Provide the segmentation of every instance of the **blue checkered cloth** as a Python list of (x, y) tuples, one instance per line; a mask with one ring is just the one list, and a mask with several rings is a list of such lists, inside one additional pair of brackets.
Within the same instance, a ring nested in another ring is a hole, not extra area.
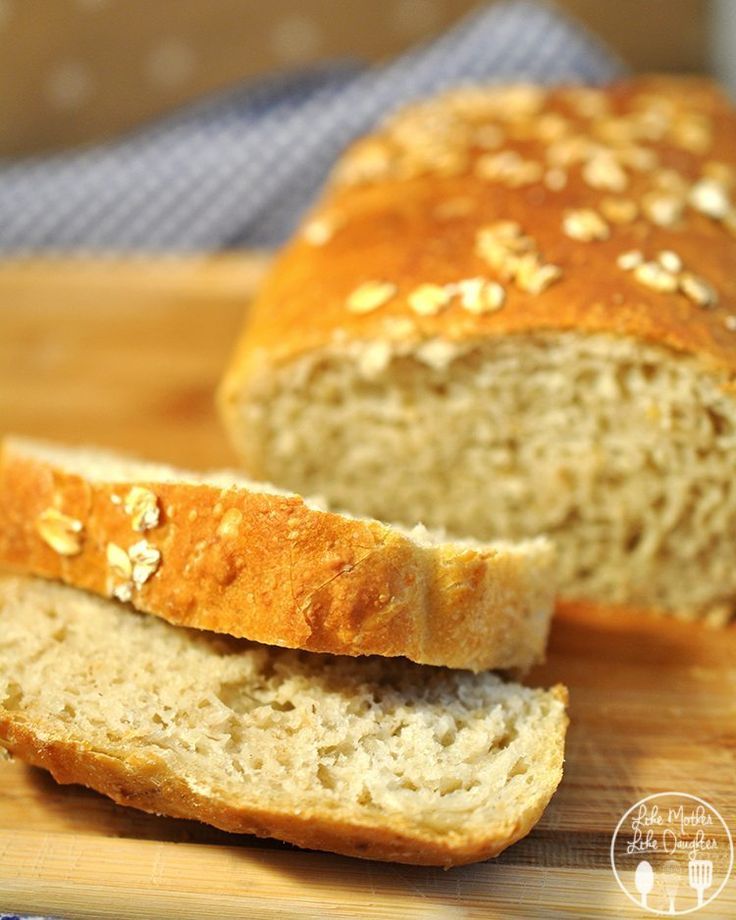
[(622, 64), (592, 36), (555, 9), (527, 0), (514, 0), (478, 10), (440, 38), (412, 49), (384, 66), (366, 68), (344, 63), (308, 72), (265, 80), (207, 99), (117, 141), (49, 156), (0, 161), (0, 252), (19, 254), (42, 251), (166, 251), (219, 250), (243, 246), (271, 246), (283, 240), (319, 190), (330, 167), (346, 144), (393, 108), (413, 99), (466, 82), (527, 78), (548, 83), (563, 81), (602, 83), (622, 73)]

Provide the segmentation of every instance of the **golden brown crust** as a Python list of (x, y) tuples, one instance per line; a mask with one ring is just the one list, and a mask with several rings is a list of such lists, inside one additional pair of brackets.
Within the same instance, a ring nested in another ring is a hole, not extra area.
[[(325, 850), (353, 857), (448, 868), (494, 857), (527, 834), (538, 821), (561, 778), (566, 717), (557, 738), (551, 739), (549, 795), (536, 801), (511, 821), (488, 827), (482, 836), (468, 836), (461, 828), (445, 835), (423, 835), (380, 816), (372, 823), (345, 820), (306, 811), (299, 815), (246, 806), (236, 807), (224, 801), (195, 792), (160, 759), (131, 752), (116, 758), (70, 740), (48, 737), (42, 728), (25, 723), (20, 716), (0, 709), (0, 744), (28, 763), (49, 770), (58, 783), (79, 783), (106, 795), (118, 803), (156, 814), (197, 820), (230, 832), (276, 838), (306, 848)], [(567, 703), (567, 689), (559, 685), (551, 690), (560, 701)]]
[[(228, 426), (242, 449), (244, 420), (237, 407), (277, 368), (310, 351), (351, 340), (409, 343), (436, 336), (455, 343), (539, 330), (571, 330), (627, 336), (697, 355), (706, 365), (732, 375), (736, 366), (736, 319), (736, 249), (736, 114), (724, 95), (709, 81), (691, 78), (645, 77), (618, 84), (603, 92), (553, 90), (524, 117), (462, 117), (442, 135), (441, 127), (450, 110), (473, 109), (461, 95), (443, 97), (423, 107), (441, 129), (422, 126), (421, 109), (411, 110), (400, 131), (385, 128), (357, 144), (342, 161), (337, 178), (312, 217), (331, 229), (317, 243), (307, 228), (297, 235), (279, 258), (250, 314), (242, 337), (220, 391), (220, 406)], [(545, 262), (561, 267), (562, 277), (539, 294), (505, 281), (474, 249), (481, 226), (513, 220), (533, 239)], [(675, 250), (687, 270), (710, 284), (718, 294), (718, 306), (708, 310), (682, 293), (650, 289), (616, 264), (618, 255), (636, 249), (652, 260), (663, 250)], [(478, 276), (504, 281), (507, 300), (502, 308), (478, 316), (454, 302), (434, 315), (418, 315), (407, 306), (410, 294), (422, 283), (443, 285)], [(560, 115), (568, 135), (594, 138), (599, 150), (626, 161), (624, 189), (594, 188), (583, 175), (583, 160), (563, 168), (566, 186), (553, 191), (548, 173), (563, 156)], [(465, 146), (448, 146), (449, 138), (486, 124), (501, 125), (503, 137), (490, 153), (512, 151), (544, 172), (532, 182), (511, 183), (477, 176), (478, 160), (489, 153), (474, 139)], [(561, 228), (568, 211), (590, 207), (600, 214), (611, 204), (603, 199), (633, 201), (639, 214), (627, 223), (608, 220), (609, 238), (586, 242), (569, 238)], [(713, 176), (730, 197), (730, 211), (716, 220), (688, 202), (695, 180)], [(351, 312), (345, 305), (352, 291), (367, 281), (389, 282), (397, 290), (385, 303), (367, 313)], [(650, 213), (657, 196), (674, 197), (681, 214), (659, 226)], [(622, 141), (633, 125), (632, 112), (643, 112), (632, 141)], [(435, 160), (427, 152), (438, 135)], [(415, 149), (405, 136), (416, 130)], [(255, 453), (246, 459), (252, 467), (259, 462)], [(583, 113), (599, 112), (595, 123)]]
[[(419, 662), (480, 670), (490, 668), (527, 668), (542, 657), (552, 604), (551, 553), (530, 554), (416, 545), (400, 533), (380, 524), (312, 510), (298, 497), (277, 496), (186, 482), (148, 484), (161, 508), (158, 526), (136, 533), (123, 502), (132, 484), (95, 483), (57, 467), (8, 441), (0, 462), (0, 563), (19, 572), (37, 574), (109, 597), (116, 584), (106, 552), (111, 542), (125, 550), (142, 539), (161, 554), (161, 562), (131, 598), (134, 607), (180, 625), (214, 630), (270, 644), (339, 654), (405, 656)], [(50, 508), (81, 524), (79, 551), (65, 556), (43, 540), (38, 525)]]

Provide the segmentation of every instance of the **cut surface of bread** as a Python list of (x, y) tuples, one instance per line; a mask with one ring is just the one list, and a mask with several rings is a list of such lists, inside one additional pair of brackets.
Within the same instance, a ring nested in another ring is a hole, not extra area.
[(275, 645), (339, 654), (403, 656), (424, 663), (480, 670), (490, 668), (524, 670), (543, 657), (554, 595), (554, 561), (551, 543), (543, 538), (516, 543), (453, 542), (420, 526), (410, 530), (326, 511), (319, 503), (223, 472), (200, 475), (99, 451), (67, 448), (21, 439), (7, 439), (0, 460), (0, 563), (21, 573), (39, 575), (119, 599), (176, 624), (212, 630)]
[[(397, 349), (385, 367), (370, 374), (360, 374), (358, 349), (337, 349), (280, 372), (271, 395), (250, 406), (251, 422), (267, 457), (268, 475), (301, 489), (324, 492), (339, 506), (384, 519), (392, 515), (484, 539), (520, 540), (544, 532), (557, 547), (559, 587), (566, 596), (671, 611), (724, 623), (732, 615), (736, 601), (736, 513), (736, 402), (728, 391), (726, 376), (702, 372), (694, 359), (628, 339), (600, 335), (583, 337), (568, 332), (518, 335), (455, 347), (447, 365), (439, 368), (422, 360), (421, 352)], [(404, 460), (407, 443), (424, 445)], [(358, 432), (370, 432), (370, 445), (356, 437)], [(344, 394), (339, 404), (331, 395)]]
[(561, 779), (566, 721), (564, 687), (541, 691), (503, 682), (496, 674), (478, 675), (381, 658), (355, 659), (261, 646), (242, 640), (177, 627), (81, 591), (36, 579), (5, 577), (0, 580), (0, 743), (14, 754), (51, 772), (60, 783), (81, 783), (144, 811), (200, 820), (229, 831), (271, 836), (303, 846), (367, 858), (446, 866), (492, 857), (528, 832), (541, 815)]
[(736, 610), (736, 490), (732, 473), (736, 460), (736, 115), (724, 94), (703, 80), (643, 78), (606, 88), (477, 87), (460, 90), (409, 108), (348, 151), (322, 201), (277, 262), (250, 314), (219, 396), (224, 420), (248, 471), (300, 491), (318, 491), (342, 508), (391, 520), (418, 520), (478, 539), (520, 539), (544, 532), (557, 543), (562, 596), (725, 622)]

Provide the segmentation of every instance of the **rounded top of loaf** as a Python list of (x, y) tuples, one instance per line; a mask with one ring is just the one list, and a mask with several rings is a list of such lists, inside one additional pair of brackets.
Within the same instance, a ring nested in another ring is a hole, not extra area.
[(390, 117), (378, 131), (356, 142), (338, 163), (325, 194), (276, 262), (254, 306), (221, 395), (227, 402), (250, 380), (309, 351), (359, 340), (407, 350), (430, 339), (462, 344), (482, 337), (563, 329), (631, 336), (698, 356), (716, 370), (736, 371), (736, 112), (713, 82), (697, 78), (641, 77), (602, 88), (505, 85), (461, 88), (409, 107)]

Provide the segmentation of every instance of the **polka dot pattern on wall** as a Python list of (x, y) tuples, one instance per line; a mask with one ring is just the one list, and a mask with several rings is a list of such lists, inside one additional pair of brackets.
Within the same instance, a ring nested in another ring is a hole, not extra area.
[(163, 88), (174, 88), (186, 82), (194, 73), (196, 56), (191, 46), (179, 38), (169, 37), (154, 48), (148, 56), (146, 63), (146, 70), (149, 78), (153, 84)]
[(305, 63), (315, 57), (319, 51), (322, 44), (322, 32), (317, 22), (305, 16), (294, 14), (278, 20), (271, 31), (271, 48), (279, 63), (292, 65)]
[[(65, 251), (185, 251), (268, 246), (286, 238), (299, 214), (309, 205), (338, 153), (351, 140), (396, 106), (459, 83), (495, 78), (604, 81), (620, 73), (620, 65), (583, 31), (545, 7), (504, 3), (487, 7), (435, 40), (377, 67), (336, 67), (307, 70), (222, 93), (114, 141), (56, 155), (17, 161), (0, 170), (0, 252)], [(97, 68), (68, 65), (52, 81), (51, 92), (62, 106), (82, 105), (87, 94), (101, 95)]]
[(47, 99), (52, 106), (58, 110), (72, 110), (80, 108), (91, 97), (93, 89), (93, 82), (89, 71), (82, 63), (75, 61), (69, 61), (57, 65), (49, 74), (47, 78), (45, 88)]

